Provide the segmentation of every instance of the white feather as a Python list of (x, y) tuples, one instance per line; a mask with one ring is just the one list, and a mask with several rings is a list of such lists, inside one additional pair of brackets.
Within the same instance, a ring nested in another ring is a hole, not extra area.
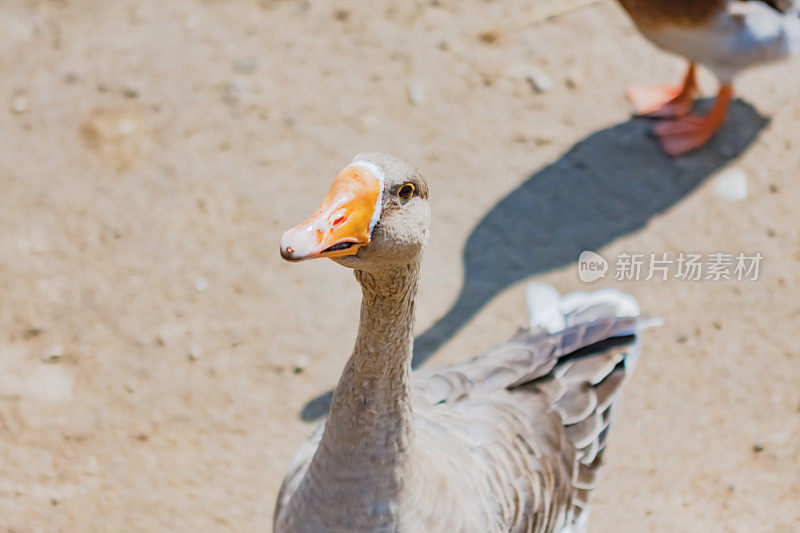
[[(640, 316), (640, 308), (636, 299), (632, 296), (613, 289), (605, 289), (589, 292), (573, 292), (562, 297), (555, 288), (548, 284), (537, 282), (531, 282), (526, 287), (526, 300), (529, 316), (529, 323), (531, 328), (541, 327), (552, 333), (563, 330), (566, 326), (565, 315), (578, 309), (598, 304), (607, 304), (614, 307), (616, 316), (621, 317), (635, 317)], [(656, 318), (647, 318), (638, 323), (635, 331), (627, 331), (620, 333), (625, 335), (632, 334), (647, 328), (661, 325), (663, 320)]]
[(564, 315), (560, 308), (561, 297), (558, 291), (552, 286), (544, 283), (532, 282), (527, 285), (525, 294), (529, 316), (529, 323), (531, 328), (541, 327), (552, 333), (563, 330), (566, 326)]

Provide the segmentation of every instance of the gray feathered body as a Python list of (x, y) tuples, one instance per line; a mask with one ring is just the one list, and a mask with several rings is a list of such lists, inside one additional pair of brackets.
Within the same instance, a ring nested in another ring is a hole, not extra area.
[[(534, 532), (583, 531), (584, 515), (605, 445), (614, 404), (635, 363), (639, 348), (636, 334), (642, 319), (620, 315), (615, 305), (588, 302), (578, 305), (564, 316), (564, 329), (552, 332), (540, 327), (520, 331), (507, 344), (468, 362), (415, 374), (412, 388), (414, 432), (406, 460), (383, 475), (354, 472), (343, 490), (349, 491), (346, 505), (335, 489), (314, 491), (309, 485), (323, 483), (308, 476), (308, 468), (320, 445), (321, 427), (299, 453), (283, 485), (275, 511), (276, 532), (367, 531), (449, 532)], [(388, 484), (398, 487), (387, 500), (375, 501), (376, 487)], [(356, 507), (349, 507), (355, 494)]]

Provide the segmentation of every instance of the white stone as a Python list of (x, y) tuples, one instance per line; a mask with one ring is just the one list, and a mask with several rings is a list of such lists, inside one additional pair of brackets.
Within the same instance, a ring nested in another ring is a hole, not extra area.
[(305, 356), (298, 356), (293, 363), (293, 371), (296, 373), (301, 373), (309, 366), (310, 362), (309, 358)]
[(19, 96), (14, 97), (11, 103), (11, 107), (14, 112), (20, 114), (25, 113), (28, 109), (28, 99), (21, 95), (17, 95)]
[(201, 347), (195, 344), (189, 346), (188, 357), (191, 361), (199, 360), (202, 356), (203, 352)]
[(534, 91), (537, 93), (543, 93), (552, 89), (554, 84), (553, 80), (547, 74), (542, 71), (536, 70), (532, 70), (526, 78)]
[(423, 84), (418, 80), (409, 80), (407, 87), (409, 100), (415, 105), (420, 106), (424, 105), (427, 101), (427, 96)]
[(736, 168), (732, 168), (724, 171), (717, 175), (713, 181), (713, 189), (717, 196), (728, 202), (737, 202), (746, 199), (748, 195), (747, 186), (747, 175), (743, 170)]
[(208, 281), (203, 277), (197, 277), (194, 281), (194, 288), (200, 292), (204, 292), (208, 287)]

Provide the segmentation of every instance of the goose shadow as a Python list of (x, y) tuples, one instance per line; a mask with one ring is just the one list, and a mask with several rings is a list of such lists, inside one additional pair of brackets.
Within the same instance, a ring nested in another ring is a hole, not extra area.
[[(578, 142), (555, 162), (533, 174), (491, 208), (476, 226), (466, 241), (463, 253), (464, 281), (456, 301), (445, 314), (415, 339), (412, 366), (420, 366), (452, 337), (494, 297), (508, 287), (535, 274), (539, 274), (574, 263), (582, 251), (598, 249), (617, 238), (642, 228), (654, 216), (681, 200), (708, 177), (747, 148), (769, 122), (749, 104), (737, 99), (730, 106), (725, 126), (713, 140), (703, 148), (684, 157), (672, 158), (665, 155), (651, 133), (652, 121), (633, 119), (596, 132)], [(327, 415), (332, 395), (329, 391), (309, 401), (301, 411), (301, 418), (307, 422)], [(698, 107), (707, 109), (712, 102), (705, 99)]]

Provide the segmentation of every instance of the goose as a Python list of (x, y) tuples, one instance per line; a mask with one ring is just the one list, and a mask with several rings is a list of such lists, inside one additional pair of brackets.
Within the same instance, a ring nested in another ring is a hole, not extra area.
[[(665, 152), (670, 155), (681, 155), (704, 145), (723, 124), (727, 109), (732, 98), (734, 78), (745, 69), (786, 58), (800, 50), (800, 0), (619, 0), (642, 34), (661, 49), (688, 58), (688, 68), (680, 86), (653, 85), (633, 87), (628, 93), (638, 115), (664, 120), (654, 127)], [(697, 92), (696, 67), (698, 63), (708, 67), (719, 80), (718, 94), (712, 110), (705, 116), (691, 114), (692, 100)]]
[(560, 296), (552, 286), (534, 283), (526, 289), (532, 326), (519, 330), (506, 344), (463, 363), (411, 373), (412, 337), (421, 256), (430, 232), (429, 186), (420, 171), (397, 157), (370, 152), (357, 155), (337, 176), (319, 208), (309, 219), (284, 233), (279, 245), (282, 258), (294, 262), (324, 257), (352, 270), (363, 291), (357, 340), (336, 387), (327, 419), (300, 449), (281, 486), (272, 519), (275, 533), (319, 532), (536, 532), (585, 531), (587, 500), (595, 484), (615, 402), (639, 355), (638, 332), (648, 325), (633, 297), (609, 290)]

